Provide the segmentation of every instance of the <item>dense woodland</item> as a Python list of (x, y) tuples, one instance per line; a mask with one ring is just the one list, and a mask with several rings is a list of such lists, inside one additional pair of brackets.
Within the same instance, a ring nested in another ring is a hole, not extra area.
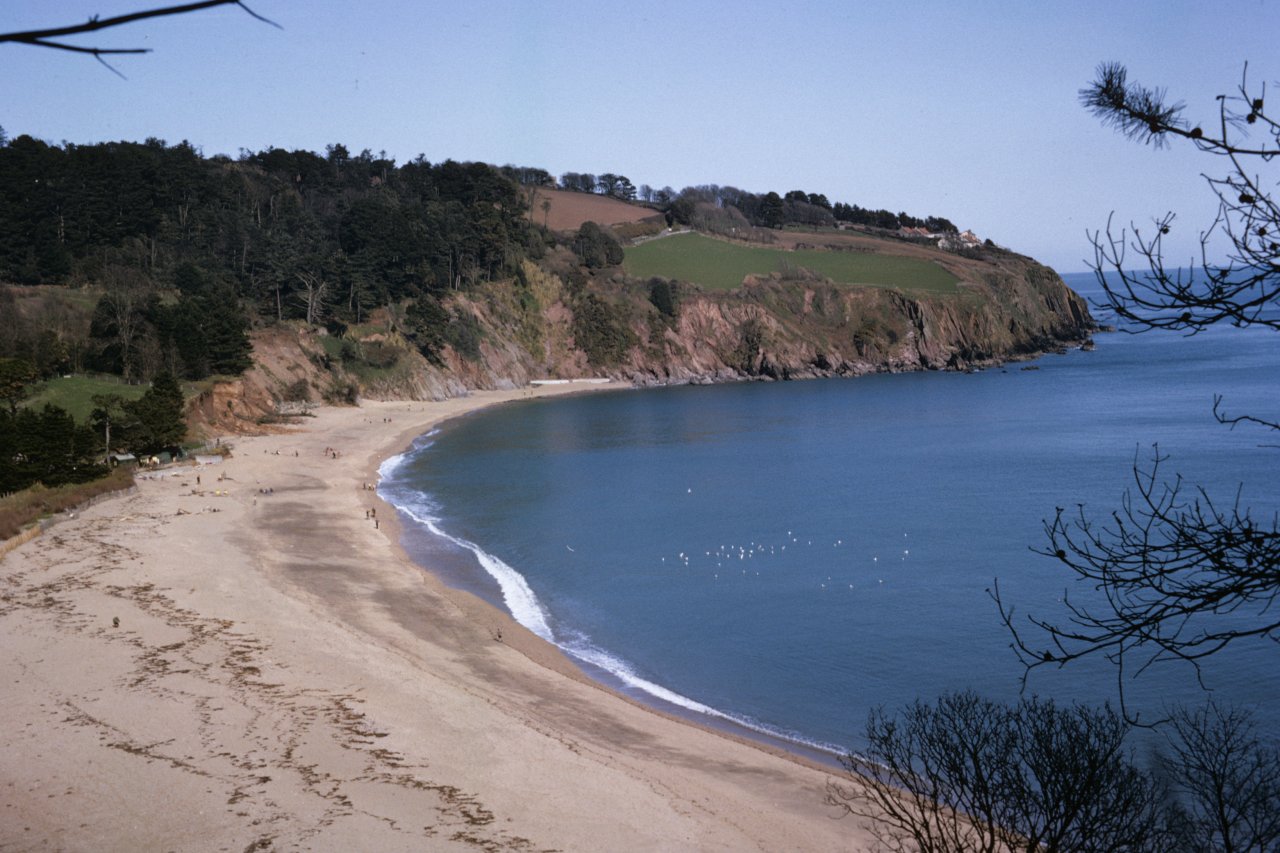
[(5, 354), (33, 359), (42, 373), (74, 366), (146, 379), (165, 369), (189, 379), (240, 372), (249, 364), (246, 331), (250, 321), (360, 322), (371, 309), (509, 275), (520, 258), (540, 248), (525, 216), (524, 198), (515, 182), (488, 165), (416, 161), (400, 166), (365, 152), (352, 158), (342, 146), (331, 146), (326, 156), (274, 149), (240, 158), (204, 158), (189, 145), (168, 146), (161, 142), (53, 146), (21, 136), (0, 150), (0, 279), (23, 284), (95, 285), (102, 291), (82, 364), (62, 365), (35, 340)]

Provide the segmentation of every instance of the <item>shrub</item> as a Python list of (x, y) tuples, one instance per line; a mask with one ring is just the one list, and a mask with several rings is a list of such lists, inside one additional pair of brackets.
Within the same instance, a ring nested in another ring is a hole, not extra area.
[(572, 246), (574, 253), (584, 266), (593, 269), (620, 264), (624, 257), (624, 251), (616, 239), (593, 221), (586, 221), (579, 229)]
[(359, 359), (369, 366), (379, 369), (388, 369), (395, 366), (398, 362), (400, 357), (400, 349), (383, 341), (362, 342), (360, 346)]
[(310, 384), (305, 378), (301, 378), (289, 384), (283, 391), (282, 395), (285, 402), (305, 402), (310, 400)]
[(104, 477), (85, 483), (48, 488), (38, 484), (19, 492), (0, 498), (0, 539), (7, 539), (19, 533), (25, 527), (43, 517), (79, 506), (100, 495), (127, 489), (133, 486), (132, 470), (119, 466)]
[(595, 294), (587, 293), (575, 303), (572, 329), (576, 344), (586, 355), (589, 362), (597, 366), (610, 366), (621, 362), (629, 349), (637, 343), (636, 337), (623, 320), (618, 309)]
[(660, 313), (666, 317), (674, 319), (677, 315), (678, 309), (677, 295), (673, 284), (668, 280), (658, 277), (652, 277), (649, 283), (649, 300)]
[(465, 311), (452, 314), (444, 331), (445, 340), (458, 354), (471, 361), (478, 361), (481, 357), (480, 345), (483, 335), (480, 325), (474, 314)]
[(1094, 853), (1167, 849), (1161, 785), (1133, 764), (1125, 743), (1128, 726), (1110, 707), (1062, 706), (1032, 697), (1008, 706), (967, 693), (944, 695), (934, 704), (917, 702), (892, 716), (879, 709), (868, 716), (866, 754), (849, 754), (842, 760), (849, 778), (829, 781), (827, 802), (860, 819), (886, 850), (967, 850), (1072, 851)]

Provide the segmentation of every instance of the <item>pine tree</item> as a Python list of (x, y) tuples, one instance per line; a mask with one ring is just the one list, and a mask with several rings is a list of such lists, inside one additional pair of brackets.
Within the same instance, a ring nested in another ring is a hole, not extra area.
[(126, 409), (137, 421), (130, 426), (127, 442), (136, 453), (153, 454), (163, 451), (177, 449), (186, 435), (186, 425), (183, 418), (184, 401), (181, 389), (175, 377), (169, 373), (162, 373), (156, 377), (151, 387), (141, 398), (126, 405)]

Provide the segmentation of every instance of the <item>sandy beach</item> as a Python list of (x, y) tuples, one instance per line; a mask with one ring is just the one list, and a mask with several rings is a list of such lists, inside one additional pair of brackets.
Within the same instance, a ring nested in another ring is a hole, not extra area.
[(394, 511), (367, 489), (379, 464), (433, 424), (484, 406), (584, 390), (582, 385), (549, 385), (432, 403), (368, 402), (357, 408), (322, 408), (287, 434), (231, 439), (233, 455), (220, 464), (175, 466), (140, 479), (135, 493), (97, 503), (0, 558), (0, 720), (0, 850), (838, 850), (867, 849), (867, 838), (822, 801), (830, 771), (648, 710), (587, 680), (555, 650), (479, 599), (446, 587), (411, 562), (398, 545)]

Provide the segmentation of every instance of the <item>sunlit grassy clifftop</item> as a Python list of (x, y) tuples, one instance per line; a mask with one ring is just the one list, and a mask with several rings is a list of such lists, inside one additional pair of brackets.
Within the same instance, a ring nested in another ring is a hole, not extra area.
[(659, 276), (696, 283), (709, 289), (728, 290), (739, 286), (748, 274), (763, 275), (798, 267), (813, 271), (838, 283), (944, 293), (956, 293), (957, 278), (935, 263), (915, 258), (867, 252), (802, 249), (793, 251), (764, 247), (746, 246), (691, 233), (654, 240), (627, 249), (624, 265), (629, 274), (640, 277)]

